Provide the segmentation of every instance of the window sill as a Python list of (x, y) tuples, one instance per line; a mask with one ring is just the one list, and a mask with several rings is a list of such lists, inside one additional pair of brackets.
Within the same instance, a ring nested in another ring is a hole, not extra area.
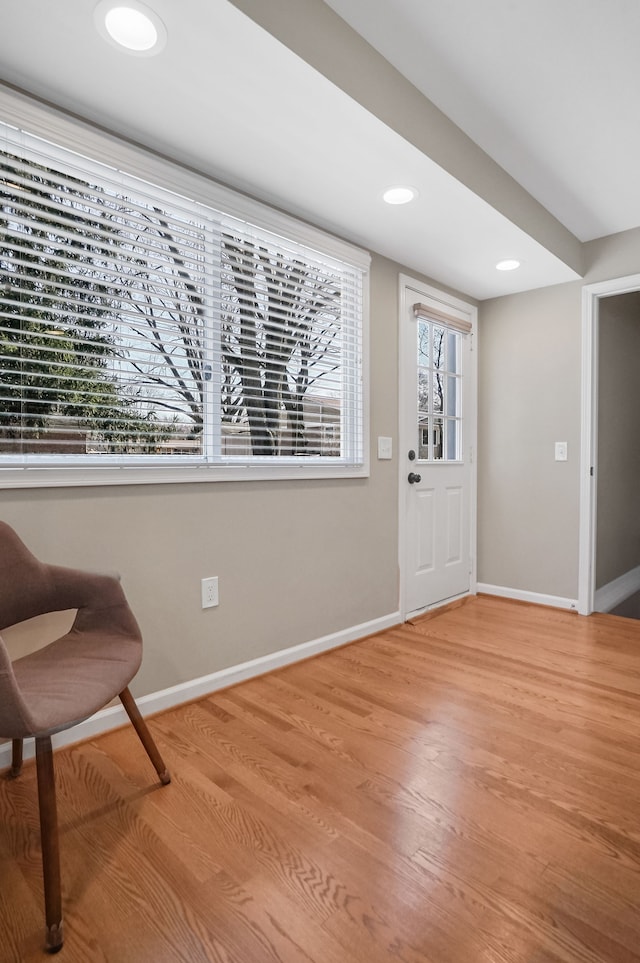
[(17, 489), (132, 485), (236, 482), (354, 478), (369, 477), (369, 465), (289, 465), (275, 466), (235, 465), (231, 466), (183, 465), (168, 466), (149, 465), (143, 466), (118, 466), (20, 467), (0, 467), (0, 489)]

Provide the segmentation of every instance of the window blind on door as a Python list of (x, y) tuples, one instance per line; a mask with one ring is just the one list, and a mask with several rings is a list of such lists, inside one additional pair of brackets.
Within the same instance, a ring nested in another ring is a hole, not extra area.
[(414, 317), (439, 322), (464, 334), (469, 334), (472, 330), (472, 325), (470, 321), (455, 316), (431, 307), (421, 303), (414, 303), (413, 310)]

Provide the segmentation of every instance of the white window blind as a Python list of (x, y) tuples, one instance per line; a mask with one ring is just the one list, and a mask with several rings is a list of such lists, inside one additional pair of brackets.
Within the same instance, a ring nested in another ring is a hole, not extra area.
[(362, 469), (365, 464), (363, 349), (366, 269), (283, 235), (279, 214), (277, 232), (149, 183), (7, 125), (0, 125), (0, 468), (111, 466), (274, 467)]

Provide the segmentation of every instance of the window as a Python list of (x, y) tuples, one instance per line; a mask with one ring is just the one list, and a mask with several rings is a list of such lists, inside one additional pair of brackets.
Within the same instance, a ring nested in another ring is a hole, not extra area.
[[(111, 468), (120, 481), (353, 474), (366, 473), (366, 291), (368, 256), (222, 188), (189, 174), (199, 196), (177, 193), (70, 150), (8, 125), (0, 125), (0, 484), (46, 482), (57, 469), (59, 479), (69, 479), (69, 468), (88, 469), (77, 483), (104, 483), (103, 468)], [(150, 158), (164, 183), (176, 169)]]
[(462, 338), (469, 333), (470, 325), (430, 310), (425, 305), (415, 304), (414, 313), (417, 318), (417, 370), (418, 376), (417, 401), (418, 459), (436, 462), (460, 461), (462, 456)]

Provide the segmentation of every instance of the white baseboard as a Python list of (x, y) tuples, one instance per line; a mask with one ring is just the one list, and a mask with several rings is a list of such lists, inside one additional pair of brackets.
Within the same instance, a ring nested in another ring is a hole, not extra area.
[[(399, 611), (386, 616), (363, 623), (342, 631), (281, 650), (138, 698), (136, 702), (143, 716), (151, 715), (282, 667), (308, 658), (399, 624), (402, 620)], [(115, 705), (101, 710), (87, 720), (54, 736), (53, 743), (55, 748), (86, 740), (126, 724), (128, 719), (122, 705)], [(11, 743), (0, 744), (0, 770), (11, 765)], [(34, 742), (27, 739), (24, 749), (24, 759), (32, 758), (34, 754)]]
[(515, 600), (530, 602), (530, 603), (577, 611), (578, 605), (578, 601), (574, 599), (559, 597), (482, 583), (477, 583), (477, 592)]
[(594, 610), (600, 612), (608, 612), (626, 599), (640, 590), (640, 565), (602, 587), (596, 590), (594, 600)]

